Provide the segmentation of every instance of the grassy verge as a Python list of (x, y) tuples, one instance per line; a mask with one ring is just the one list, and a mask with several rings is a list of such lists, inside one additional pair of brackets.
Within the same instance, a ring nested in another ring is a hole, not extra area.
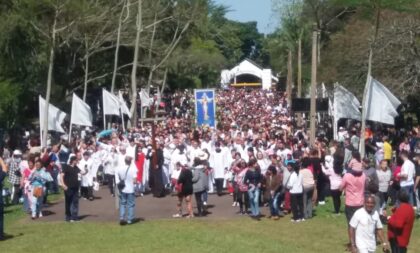
[[(0, 243), (0, 252), (99, 252), (103, 253), (114, 252), (230, 252), (297, 252), (301, 253), (324, 252), (329, 253), (344, 252), (344, 245), (347, 241), (345, 219), (344, 215), (336, 216), (331, 213), (332, 207), (328, 202), (327, 206), (317, 207), (317, 215), (314, 219), (298, 224), (292, 224), (288, 216), (276, 222), (266, 219), (259, 222), (247, 218), (208, 220), (197, 219), (189, 220), (159, 220), (143, 222), (129, 226), (121, 227), (113, 222), (96, 223), (90, 222), (69, 223), (61, 222), (29, 222), (25, 219), (17, 221), (11, 213), (6, 217), (15, 219), (12, 223), (8, 221), (7, 232), (15, 236), (14, 238)], [(420, 240), (416, 240), (420, 235), (420, 226), (417, 221), (413, 233), (410, 248), (410, 253), (420, 248)]]

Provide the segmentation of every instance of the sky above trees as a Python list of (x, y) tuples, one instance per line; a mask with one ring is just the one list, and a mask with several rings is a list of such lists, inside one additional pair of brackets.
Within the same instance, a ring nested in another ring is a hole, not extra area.
[(216, 3), (221, 4), (228, 6), (230, 11), (227, 13), (226, 17), (232, 20), (243, 22), (254, 21), (258, 21), (258, 28), (259, 32), (267, 34), (271, 33), (276, 29), (277, 24), (272, 16), (271, 0), (215, 0)]

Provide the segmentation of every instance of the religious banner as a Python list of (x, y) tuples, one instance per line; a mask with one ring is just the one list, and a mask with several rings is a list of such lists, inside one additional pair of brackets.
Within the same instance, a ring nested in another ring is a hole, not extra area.
[(216, 108), (215, 93), (214, 89), (194, 89), (196, 120), (197, 126), (201, 126), (206, 125), (212, 127), (216, 127)]

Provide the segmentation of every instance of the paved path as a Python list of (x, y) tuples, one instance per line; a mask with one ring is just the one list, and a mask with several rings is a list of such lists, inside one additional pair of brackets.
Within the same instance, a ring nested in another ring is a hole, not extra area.
[[(97, 192), (95, 192), (95, 200), (91, 201), (80, 199), (79, 204), (79, 214), (82, 220), (94, 222), (113, 221), (118, 221), (118, 211), (115, 207), (115, 199), (109, 193), (108, 189), (104, 187)], [(142, 220), (165, 219), (172, 219), (172, 215), (176, 212), (176, 208), (177, 198), (174, 196), (167, 196), (163, 198), (154, 198), (151, 194), (136, 198), (136, 217)], [(240, 217), (236, 212), (240, 209), (237, 207), (232, 207), (232, 197), (228, 194), (220, 197), (216, 195), (209, 195), (208, 208), (210, 214), (202, 219), (220, 219)], [(64, 203), (64, 199), (44, 209), (44, 216), (41, 220), (48, 221), (63, 221), (65, 212)], [(262, 207), (260, 212), (267, 214), (267, 207)], [(195, 199), (193, 202), (194, 212), (196, 212)], [(185, 203), (184, 206), (183, 204), (185, 214)]]

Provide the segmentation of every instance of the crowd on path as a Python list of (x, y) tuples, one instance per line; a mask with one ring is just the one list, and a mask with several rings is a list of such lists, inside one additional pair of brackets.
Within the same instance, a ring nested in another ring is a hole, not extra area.
[[(108, 185), (110, 197), (119, 197), (119, 221), (121, 225), (134, 223), (135, 198), (149, 193), (158, 198), (172, 193), (178, 197), (173, 218), (191, 218), (208, 215), (208, 194), (231, 194), (233, 208), (237, 208), (238, 215), (247, 215), (256, 220), (261, 220), (261, 207), (267, 206), (271, 220), (277, 220), (290, 213), (292, 223), (299, 223), (312, 219), (316, 206), (325, 205), (326, 197), (332, 196), (334, 214), (340, 215), (342, 208), (341, 198), (345, 195), (344, 212), (347, 219), (349, 239), (349, 251), (362, 253), (375, 251), (377, 239), (381, 241), (385, 249), (392, 248), (392, 252), (405, 252), (408, 244), (416, 210), (420, 213), (420, 128), (413, 128), (404, 132), (392, 128), (372, 129), (368, 127), (365, 133), (367, 156), (361, 157), (359, 152), (360, 127), (358, 123), (339, 128), (337, 140), (332, 140), (320, 133), (312, 146), (309, 142), (309, 134), (305, 127), (298, 127), (283, 94), (275, 91), (235, 89), (216, 91), (217, 115), (217, 127), (196, 126), (194, 122), (194, 102), (192, 93), (186, 91), (167, 96), (160, 105), (167, 114), (167, 120), (154, 123), (144, 123), (122, 132), (117, 124), (113, 124), (112, 129), (101, 133), (91, 133), (84, 131), (80, 137), (69, 142), (62, 140), (55, 142), (51, 140), (48, 148), (38, 148), (36, 139), (30, 139), (24, 149), (11, 151), (4, 148), (0, 181), (8, 174), (11, 204), (23, 203), (24, 210), (34, 219), (42, 218), (42, 209), (50, 193), (58, 193), (60, 186), (65, 192), (65, 220), (71, 222), (78, 221), (79, 198), (95, 201), (95, 192), (101, 184)], [(388, 223), (388, 241), (382, 234), (383, 223)], [(3, 209), (3, 197), (0, 203)]]

